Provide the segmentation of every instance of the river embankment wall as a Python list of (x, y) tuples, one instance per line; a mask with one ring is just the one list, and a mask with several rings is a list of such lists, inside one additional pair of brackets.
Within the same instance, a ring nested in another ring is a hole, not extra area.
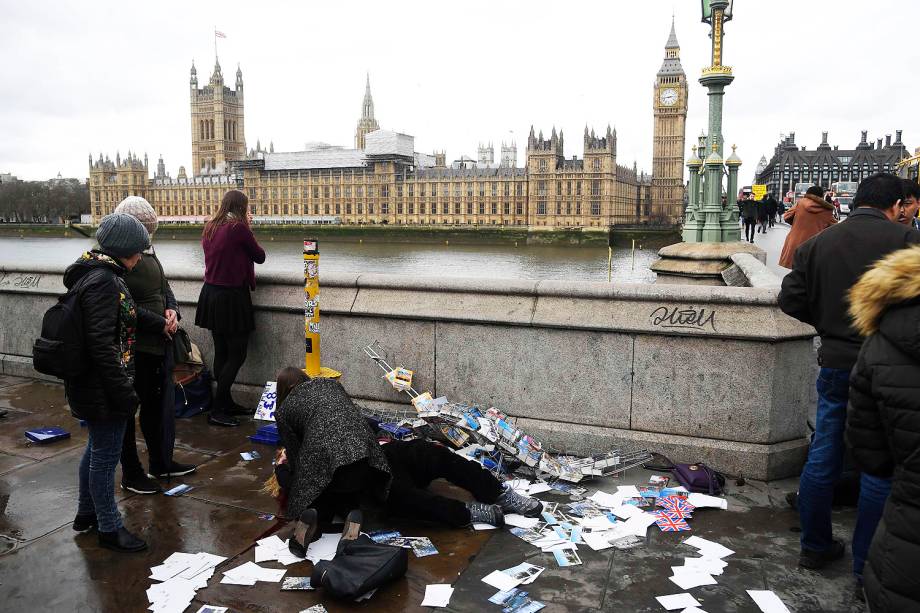
[[(807, 413), (814, 400), (813, 329), (786, 316), (775, 306), (779, 281), (752, 257), (739, 261), (740, 280), (755, 287), (600, 284), (560, 281), (472, 280), (361, 274), (321, 274), (321, 347), (323, 364), (343, 372), (342, 384), (363, 405), (409, 409), (406, 396), (398, 394), (383, 381), (381, 371), (364, 355), (363, 347), (374, 342), (390, 364), (415, 370), (415, 388), (454, 400), (501, 408), (552, 450), (584, 454), (610, 449), (647, 447), (680, 462), (703, 462), (734, 475), (770, 480), (799, 473), (807, 448)], [(298, 272), (259, 275), (253, 296), (257, 328), (251, 339), (249, 357), (238, 378), (237, 392), (254, 404), (260, 389), (282, 366), (303, 364), (303, 278)], [(40, 329), (41, 316), (63, 290), (61, 267), (33, 268), (17, 262), (0, 262), (0, 368), (6, 374), (38, 376), (31, 368), (31, 346)], [(199, 271), (170, 269), (171, 283), (182, 308), (183, 324), (211, 361), (210, 335), (192, 324), (201, 281)]]
[[(540, 227), (479, 225), (457, 226), (392, 225), (388, 224), (360, 225), (266, 225), (253, 225), (254, 232), (260, 239), (279, 240), (302, 240), (305, 235), (325, 241), (344, 242), (426, 244), (531, 245), (603, 247), (608, 245), (608, 232), (606, 228), (544, 228)], [(631, 246), (633, 239), (640, 247), (659, 248), (680, 241), (679, 229), (633, 226), (613, 229), (613, 236), (616, 246)], [(95, 228), (87, 225), (75, 224), (68, 226), (53, 224), (0, 224), (0, 236), (25, 237), (44, 237), (93, 236)], [(202, 224), (162, 224), (157, 235), (157, 240), (198, 240), (202, 232)]]

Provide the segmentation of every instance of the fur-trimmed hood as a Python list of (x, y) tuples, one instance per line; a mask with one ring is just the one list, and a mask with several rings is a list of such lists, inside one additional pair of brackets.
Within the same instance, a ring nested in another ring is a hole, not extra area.
[[(920, 246), (913, 246), (889, 254), (863, 275), (850, 291), (850, 314), (853, 320), (854, 328), (864, 336), (869, 336), (882, 328), (882, 333), (889, 337), (894, 336), (891, 340), (902, 346), (904, 340), (916, 350), (920, 339)], [(909, 306), (911, 313), (904, 313), (905, 309), (897, 309), (899, 316), (895, 318), (900, 324), (896, 327), (881, 324), (890, 308), (898, 305)], [(905, 316), (914, 317), (915, 321), (911, 324)]]

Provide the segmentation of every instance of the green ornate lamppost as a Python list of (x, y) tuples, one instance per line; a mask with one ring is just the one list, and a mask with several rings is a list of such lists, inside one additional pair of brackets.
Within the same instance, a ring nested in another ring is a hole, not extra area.
[(708, 136), (687, 162), (692, 182), (696, 172), (702, 180), (702, 190), (695, 190), (691, 186), (682, 239), (686, 242), (727, 242), (740, 240), (737, 209), (734, 202), (735, 194), (729, 191), (724, 206), (722, 202), (723, 175), (729, 175), (729, 188), (733, 177), (736, 185), (738, 168), (741, 164), (740, 158), (733, 154), (729, 161), (724, 159), (724, 141), (722, 133), (722, 117), (724, 90), (734, 79), (731, 67), (722, 64), (724, 24), (732, 18), (733, 0), (701, 0), (702, 21), (710, 25), (712, 42), (711, 65), (703, 70), (700, 82), (708, 91), (709, 103)]

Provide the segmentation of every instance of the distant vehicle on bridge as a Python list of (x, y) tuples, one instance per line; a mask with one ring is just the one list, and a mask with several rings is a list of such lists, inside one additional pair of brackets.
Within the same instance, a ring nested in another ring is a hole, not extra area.
[(858, 187), (858, 181), (841, 181), (832, 183), (831, 190), (834, 194), (840, 215), (848, 215), (852, 207), (852, 202)]

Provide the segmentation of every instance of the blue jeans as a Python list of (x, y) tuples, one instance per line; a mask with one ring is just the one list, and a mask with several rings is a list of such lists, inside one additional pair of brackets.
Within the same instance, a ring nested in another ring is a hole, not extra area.
[[(844, 435), (848, 397), (850, 371), (846, 369), (821, 368), (816, 384), (818, 396), (815, 431), (809, 450), (808, 458), (800, 478), (798, 502), (801, 526), (801, 548), (825, 552), (832, 544), (831, 510), (835, 486), (842, 472), (845, 450)], [(863, 474), (861, 478), (861, 489), (853, 538), (854, 573), (861, 576), (869, 546), (882, 513), (890, 488), (890, 481)]]
[(79, 466), (79, 492), (78, 515), (96, 515), (99, 532), (115, 532), (123, 526), (114, 493), (116, 468), (119, 463), (124, 435), (127, 423), (127, 419), (118, 421), (87, 421), (88, 435), (87, 447)]

